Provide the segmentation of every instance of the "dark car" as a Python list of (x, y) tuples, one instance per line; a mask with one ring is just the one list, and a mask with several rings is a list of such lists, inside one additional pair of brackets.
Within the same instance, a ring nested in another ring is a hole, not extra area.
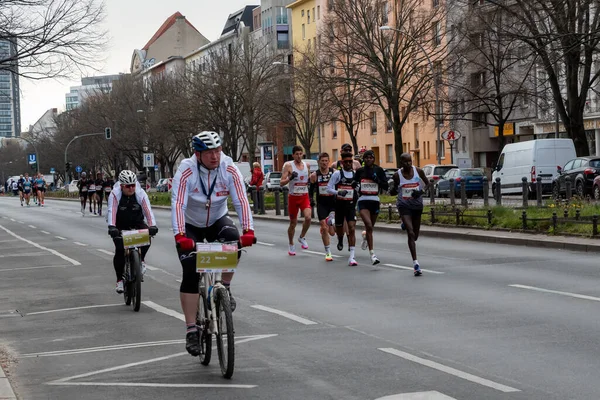
[[(422, 169), (429, 181), (433, 181), (433, 185), (434, 191), (437, 183), (446, 173), (453, 169), (458, 168), (458, 166), (451, 164), (447, 165), (433, 164), (426, 164)], [(428, 191), (426, 189), (426, 194)]]
[(466, 194), (469, 199), (476, 195), (483, 197), (484, 186), (483, 181), (484, 175), (483, 170), (476, 168), (466, 168), (462, 169), (456, 168), (449, 171), (442, 177), (438, 181), (435, 190), (436, 197), (448, 197), (450, 193), (450, 178), (454, 179), (454, 189), (456, 197), (460, 196), (461, 188), (461, 180), (465, 181)]
[(553, 179), (552, 186), (553, 197), (557, 198), (566, 194), (566, 182), (568, 178), (571, 181), (572, 193), (582, 197), (593, 194), (594, 179), (600, 175), (600, 157), (579, 157), (569, 161), (562, 167), (558, 166), (558, 175)]

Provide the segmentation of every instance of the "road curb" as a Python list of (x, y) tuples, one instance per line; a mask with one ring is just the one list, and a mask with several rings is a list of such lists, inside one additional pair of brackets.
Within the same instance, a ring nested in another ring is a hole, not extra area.
[(15, 393), (8, 379), (5, 374), (1, 366), (0, 368), (0, 400), (16, 400), (17, 398)]
[[(600, 240), (595, 244), (577, 243), (570, 241), (563, 241), (557, 240), (553, 237), (537, 237), (533, 234), (525, 234), (529, 237), (515, 237), (499, 235), (502, 232), (510, 233), (510, 231), (480, 230), (472, 227), (466, 228), (470, 232), (458, 232), (455, 230), (445, 230), (444, 226), (437, 229), (429, 229), (429, 226), (425, 225), (421, 228), (420, 236), (448, 239), (458, 239), (479, 241), (489, 243), (515, 245), (528, 247), (549, 248), (583, 252), (596, 252), (600, 253)], [(267, 220), (288, 223), (288, 217), (253, 214), (253, 218), (257, 220)], [(376, 231), (403, 233), (399, 225), (391, 225), (387, 224), (374, 226)], [(53, 200), (72, 201), (79, 201), (78, 199), (58, 198), (52, 198)], [(152, 207), (158, 209), (166, 209), (171, 210), (170, 206), (153, 206)], [(311, 224), (319, 226), (319, 222), (313, 219)], [(357, 225), (363, 227), (362, 223), (358, 221)]]

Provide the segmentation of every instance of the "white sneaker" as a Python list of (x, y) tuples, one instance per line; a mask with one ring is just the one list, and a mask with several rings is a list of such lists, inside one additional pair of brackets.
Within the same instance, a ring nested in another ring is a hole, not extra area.
[(354, 258), (349, 258), (348, 263), (349, 266), (357, 266), (358, 264)]
[(299, 236), (298, 241), (301, 245), (302, 249), (306, 249), (305, 250), (309, 248), (308, 244), (305, 238), (300, 237)]
[(368, 246), (368, 244), (366, 236), (366, 231), (362, 231), (362, 239), (361, 248), (362, 250), (366, 250)]
[(124, 290), (123, 281), (121, 280), (116, 283), (116, 293), (121, 294), (125, 291)]
[(289, 245), (288, 255), (293, 256), (295, 256), (296, 255), (295, 246), (296, 245)]
[(141, 262), (142, 275), (145, 275), (146, 273), (146, 265), (144, 261)]
[(380, 261), (375, 254), (372, 254), (371, 257), (372, 265), (376, 265), (380, 263)]

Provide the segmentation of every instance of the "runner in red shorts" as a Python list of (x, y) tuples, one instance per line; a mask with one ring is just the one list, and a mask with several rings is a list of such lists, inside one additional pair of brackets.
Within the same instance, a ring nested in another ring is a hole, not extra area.
[(292, 256), (296, 255), (294, 241), (295, 229), (297, 224), (298, 212), (301, 211), (304, 217), (302, 231), (298, 239), (303, 249), (308, 249), (308, 245), (305, 237), (311, 222), (311, 210), (310, 201), (308, 193), (309, 185), (309, 175), (310, 173), (308, 165), (302, 161), (303, 153), (302, 147), (295, 145), (292, 150), (293, 152), (293, 161), (287, 162), (284, 165), (280, 182), (280, 186), (286, 186), (289, 182), (289, 188), (288, 207), (290, 222), (288, 230), (289, 246), (288, 254)]

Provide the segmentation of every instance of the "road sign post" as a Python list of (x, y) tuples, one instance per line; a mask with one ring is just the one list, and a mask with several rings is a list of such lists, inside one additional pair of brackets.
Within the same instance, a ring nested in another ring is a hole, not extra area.
[(450, 130), (443, 132), (441, 135), (442, 139), (448, 141), (450, 146), (451, 164), (454, 164), (453, 159), (453, 153), (454, 145), (458, 140), (461, 136), (460, 132), (459, 132), (455, 130)]

